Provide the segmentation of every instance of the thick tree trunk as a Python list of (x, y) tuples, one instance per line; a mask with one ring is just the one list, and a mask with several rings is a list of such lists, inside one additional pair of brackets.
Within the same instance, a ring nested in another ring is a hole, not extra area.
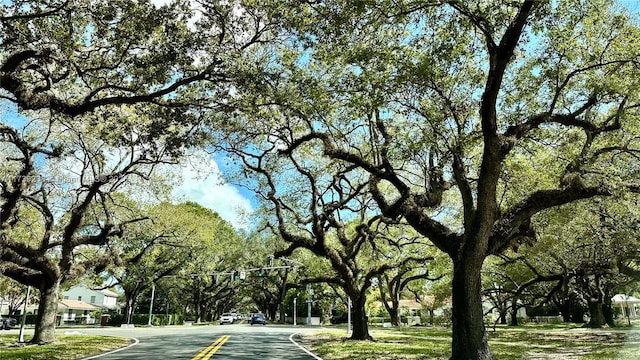
[(397, 327), (401, 325), (400, 322), (399, 310), (398, 308), (394, 306), (395, 307), (390, 308), (389, 314), (390, 314), (392, 326)]
[(393, 288), (390, 283), (387, 283), (388, 289), (391, 300), (391, 306), (389, 305), (389, 301), (386, 301), (387, 297), (384, 291), (384, 286), (380, 286), (380, 291), (381, 299), (382, 303), (390, 316), (392, 326), (397, 327), (401, 325), (400, 321), (399, 302), (398, 294), (394, 294)]
[(132, 324), (132, 319), (137, 299), (138, 295), (138, 292), (130, 293), (125, 292), (126, 301), (125, 302), (125, 323), (128, 324)]
[(563, 322), (567, 323), (571, 322), (571, 308), (572, 306), (564, 304), (562, 306), (558, 306), (558, 308), (563, 319)]
[(52, 281), (42, 280), (40, 287), (40, 295), (38, 311), (34, 335), (30, 342), (34, 344), (46, 344), (56, 341), (55, 332), (56, 320), (58, 304), (58, 294), (60, 279)]
[(373, 338), (369, 335), (368, 328), (368, 320), (366, 314), (365, 305), (366, 299), (363, 297), (361, 297), (356, 299), (352, 299), (352, 306), (353, 304), (352, 313), (353, 313), (352, 318), (353, 331), (350, 340), (370, 340)]
[(451, 360), (494, 360), (488, 345), (483, 316), (481, 289), (481, 275), (482, 261), (479, 257), (470, 261), (454, 261), (454, 272), (452, 284), (452, 322), (453, 326), (452, 341), (452, 355)]
[(132, 319), (135, 308), (140, 291), (139, 282), (134, 288), (130, 287), (123, 287), (125, 295), (124, 323), (128, 324), (132, 324)]
[(512, 299), (511, 307), (511, 311), (510, 326), (518, 326), (518, 321), (517, 316), (518, 308), (517, 301), (518, 303), (518, 298), (517, 296)]
[(588, 301), (588, 305), (590, 316), (590, 320), (588, 326), (592, 328), (598, 328), (603, 327), (607, 325), (603, 311), (603, 305), (602, 301)]
[(268, 308), (269, 316), (272, 321), (275, 320), (277, 313), (279, 305), (275, 303), (271, 303)]
[(499, 316), (499, 322), (501, 325), (505, 325), (507, 324), (507, 320), (506, 315), (507, 315), (506, 311), (502, 312), (503, 311), (500, 311)]
[(198, 308), (198, 315), (196, 321), (196, 323), (200, 323), (201, 322), (206, 321), (206, 313), (207, 309), (206, 305), (202, 304), (200, 304)]
[(133, 302), (133, 298), (127, 297), (125, 304), (125, 323), (127, 324), (131, 324), (133, 311), (134, 306)]

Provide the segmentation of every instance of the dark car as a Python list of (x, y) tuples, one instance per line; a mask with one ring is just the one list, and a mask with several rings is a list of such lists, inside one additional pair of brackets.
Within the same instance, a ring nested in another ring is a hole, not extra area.
[(266, 325), (266, 319), (263, 314), (254, 314), (249, 321), (251, 325), (258, 324)]
[(0, 316), (0, 330), (4, 329), (9, 330), (16, 326), (17, 325), (17, 321), (15, 318), (5, 317)]
[(343, 313), (341, 314), (332, 316), (330, 320), (331, 324), (338, 324), (347, 323), (348, 321), (348, 315), (347, 313)]

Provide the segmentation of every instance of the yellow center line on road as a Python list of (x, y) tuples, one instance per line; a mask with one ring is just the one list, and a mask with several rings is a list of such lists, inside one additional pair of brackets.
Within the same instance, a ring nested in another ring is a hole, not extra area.
[(222, 345), (231, 337), (224, 335), (226, 336), (222, 336), (217, 339), (210, 345), (195, 356), (192, 360), (208, 360), (213, 354), (219, 350)]

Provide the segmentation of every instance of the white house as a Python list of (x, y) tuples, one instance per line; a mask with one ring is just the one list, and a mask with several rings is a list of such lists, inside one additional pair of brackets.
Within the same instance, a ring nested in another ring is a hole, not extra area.
[(102, 309), (95, 305), (89, 304), (83, 301), (65, 299), (58, 302), (58, 311), (61, 323), (66, 324), (72, 323), (89, 324), (96, 324), (96, 319), (91, 312)]
[(620, 314), (622, 317), (637, 318), (640, 313), (639, 306), (640, 308), (640, 299), (629, 295), (621, 294), (616, 294), (612, 299), (612, 306), (620, 308)]
[(82, 301), (104, 309), (113, 310), (118, 310), (119, 308), (117, 301), (118, 294), (108, 290), (93, 290), (81, 284), (73, 287), (66, 291), (62, 292), (63, 299)]

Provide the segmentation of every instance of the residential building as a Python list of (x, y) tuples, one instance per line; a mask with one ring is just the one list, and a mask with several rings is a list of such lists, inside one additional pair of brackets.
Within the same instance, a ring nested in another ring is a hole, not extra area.
[(116, 311), (120, 309), (117, 301), (118, 294), (112, 291), (106, 290), (97, 290), (91, 289), (84, 285), (79, 284), (62, 293), (63, 299), (80, 301), (97, 306), (98, 307), (107, 310)]
[(61, 324), (96, 324), (96, 319), (93, 313), (95, 311), (99, 311), (101, 308), (97, 306), (89, 304), (83, 301), (66, 299), (58, 302), (58, 312), (60, 316)]

